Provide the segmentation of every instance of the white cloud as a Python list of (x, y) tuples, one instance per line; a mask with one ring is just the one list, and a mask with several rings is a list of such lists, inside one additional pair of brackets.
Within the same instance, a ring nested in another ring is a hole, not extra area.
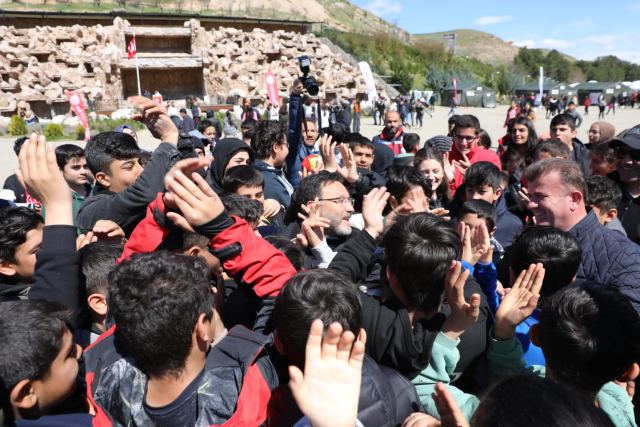
[(602, 36), (590, 36), (583, 39), (584, 42), (589, 43), (598, 44), (609, 45), (613, 43), (616, 39), (616, 37), (611, 35), (604, 35)]
[(486, 17), (481, 17), (477, 19), (476, 24), (481, 26), (488, 25), (497, 24), (499, 23), (506, 22), (514, 20), (515, 19), (511, 16), (484, 16)]
[(576, 45), (575, 43), (570, 41), (565, 40), (551, 39), (543, 39), (537, 43), (537, 47), (540, 48), (556, 49), (559, 50), (568, 49)]
[(381, 16), (394, 13), (401, 13), (403, 9), (401, 4), (397, 1), (375, 0), (364, 7), (365, 9), (378, 16)]
[(526, 47), (530, 49), (535, 47), (536, 46), (536, 42), (531, 40), (526, 40), (524, 41), (517, 42), (519, 41), (517, 41), (513, 43), (514, 46), (521, 47)]

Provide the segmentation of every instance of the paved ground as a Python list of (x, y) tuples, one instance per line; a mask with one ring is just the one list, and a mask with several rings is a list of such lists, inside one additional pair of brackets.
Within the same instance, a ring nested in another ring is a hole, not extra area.
[[(507, 110), (507, 106), (499, 106), (495, 109), (457, 108), (456, 114), (472, 114), (477, 116), (485, 130), (487, 130), (494, 143), (494, 147), (497, 146), (497, 140), (503, 136), (505, 132), (503, 126)], [(448, 107), (436, 107), (433, 119), (425, 114), (424, 125), (422, 129), (414, 127), (405, 131), (418, 133), (423, 141), (433, 136), (447, 134), (447, 119)], [(13, 169), (18, 167), (18, 161), (12, 149), (12, 145), (15, 138), (0, 138), (0, 179), (3, 183), (5, 178), (13, 173)], [(618, 109), (615, 116), (611, 114), (607, 116), (605, 120), (615, 125), (617, 132), (630, 128), (640, 123), (640, 109)], [(584, 142), (588, 140), (587, 133), (591, 124), (597, 120), (597, 108), (592, 107), (590, 116), (582, 116), (586, 120), (578, 130), (578, 138)], [(363, 117), (361, 121), (361, 133), (370, 138), (381, 132), (383, 126), (374, 126), (372, 117)], [(139, 138), (141, 147), (148, 150), (152, 150), (158, 145), (158, 141), (152, 138), (147, 130), (139, 133)], [(537, 133), (541, 133), (549, 131), (550, 120), (544, 119), (544, 112), (539, 112), (536, 125)], [(56, 145), (71, 143), (83, 145), (80, 141), (57, 141)], [(581, 114), (585, 111), (582, 107), (578, 109)]]

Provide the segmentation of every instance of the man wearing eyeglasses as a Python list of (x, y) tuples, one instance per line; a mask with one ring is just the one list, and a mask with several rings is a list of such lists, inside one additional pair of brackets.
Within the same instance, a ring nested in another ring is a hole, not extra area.
[(533, 213), (537, 225), (556, 227), (574, 236), (582, 248), (582, 260), (576, 275), (577, 279), (594, 281), (606, 285), (613, 285), (630, 298), (636, 310), (640, 312), (640, 247), (620, 234), (600, 224), (594, 210), (587, 211), (585, 203), (587, 187), (582, 171), (576, 163), (565, 159), (553, 158), (532, 163), (525, 171), (525, 178), (529, 185), (530, 200), (528, 207)]
[(638, 228), (640, 225), (640, 124), (626, 132), (623, 137), (617, 138), (610, 142), (609, 146), (614, 149), (614, 153), (617, 160), (617, 170), (608, 175), (610, 178), (617, 182), (621, 189), (623, 195), (620, 203), (618, 206), (618, 216), (627, 234), (628, 238), (636, 243), (640, 244), (640, 237), (638, 233)]
[(462, 115), (458, 117), (453, 130), (453, 144), (449, 153), (449, 161), (455, 168), (454, 180), (450, 184), (452, 192), (455, 192), (459, 186), (463, 183), (465, 174), (470, 165), (482, 161), (487, 161), (501, 168), (500, 160), (498, 156), (495, 152), (478, 147), (479, 121), (470, 115)]

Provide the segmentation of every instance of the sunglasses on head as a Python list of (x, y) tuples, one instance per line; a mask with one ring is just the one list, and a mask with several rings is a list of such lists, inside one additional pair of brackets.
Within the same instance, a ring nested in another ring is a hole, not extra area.
[(626, 148), (622, 146), (618, 146), (614, 148), (614, 156), (618, 159), (624, 159), (627, 155), (628, 154), (633, 161), (640, 161), (640, 150), (628, 148)]

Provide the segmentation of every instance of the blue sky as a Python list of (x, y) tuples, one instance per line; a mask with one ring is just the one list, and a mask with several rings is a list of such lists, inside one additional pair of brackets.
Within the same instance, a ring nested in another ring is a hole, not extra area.
[(556, 49), (579, 59), (592, 60), (599, 56), (611, 55), (640, 64), (640, 0), (609, 0), (601, 1), (589, 0), (567, 1), (558, 0), (516, 1), (494, 1), (482, 2), (467, 0), (458, 0), (454, 2), (415, 0), (351, 0), (356, 4), (391, 22), (396, 19), (400, 27), (412, 33), (425, 33), (464, 29), (472, 29), (491, 33), (507, 41), (514, 40), (514, 44), (527, 47)]

